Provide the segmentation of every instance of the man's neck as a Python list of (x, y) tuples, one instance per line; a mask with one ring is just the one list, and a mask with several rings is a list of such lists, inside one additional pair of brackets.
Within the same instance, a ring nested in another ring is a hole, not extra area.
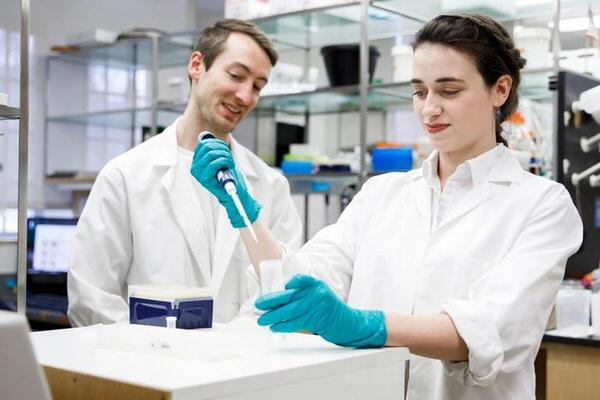
[(194, 151), (196, 147), (198, 139), (198, 135), (202, 132), (207, 131), (211, 132), (214, 136), (230, 144), (231, 134), (223, 134), (211, 131), (201, 120), (200, 116), (194, 114), (188, 107), (179, 120), (176, 129), (178, 146), (191, 151)]

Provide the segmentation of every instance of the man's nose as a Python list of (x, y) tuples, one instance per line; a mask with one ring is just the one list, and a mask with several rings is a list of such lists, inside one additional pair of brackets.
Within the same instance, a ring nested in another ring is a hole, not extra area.
[(247, 106), (251, 105), (254, 96), (253, 92), (253, 88), (252, 85), (245, 84), (240, 86), (236, 92), (236, 97), (241, 104), (245, 106)]

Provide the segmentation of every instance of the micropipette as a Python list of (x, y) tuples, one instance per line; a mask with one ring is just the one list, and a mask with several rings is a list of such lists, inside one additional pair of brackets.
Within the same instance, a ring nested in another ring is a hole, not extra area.
[[(256, 243), (258, 243), (257, 237), (252, 227), (251, 223), (239, 198), (235, 184), (235, 180), (232, 173), (227, 168), (223, 168), (218, 171), (216, 176), (219, 182), (225, 190), (227, 194), (231, 197), (238, 211), (242, 218), (244, 223), (249, 230)], [(216, 138), (211, 132), (204, 131), (198, 135), (198, 140), (209, 139)]]

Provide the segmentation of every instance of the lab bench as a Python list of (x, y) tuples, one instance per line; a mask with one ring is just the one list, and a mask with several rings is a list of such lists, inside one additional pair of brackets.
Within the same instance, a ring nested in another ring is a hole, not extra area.
[(389, 400), (404, 398), (406, 364), (410, 354), (406, 348), (367, 349), (357, 350), (335, 346), (314, 335), (300, 334), (272, 335), (267, 329), (257, 326), (255, 320), (248, 317), (223, 325), (217, 324), (211, 329), (186, 330), (124, 324), (103, 325), (32, 333), (31, 337), (37, 358), (44, 368), (53, 397), (58, 400), (115, 398), (176, 400), (193, 399), (247, 400), (270, 399), (304, 400), (308, 398)]
[(536, 373), (538, 377), (538, 390), (538, 400), (578, 400), (600, 398), (600, 337), (592, 335), (584, 337), (570, 337), (547, 333), (544, 336), (538, 357), (536, 361)]

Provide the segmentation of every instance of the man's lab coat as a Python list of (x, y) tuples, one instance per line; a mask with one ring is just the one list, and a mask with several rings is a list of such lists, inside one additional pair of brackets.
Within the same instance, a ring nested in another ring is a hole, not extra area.
[[(160, 134), (112, 160), (103, 169), (96, 180), (79, 221), (70, 256), (68, 281), (69, 317), (76, 326), (129, 320), (127, 298), (128, 284), (154, 284), (211, 287), (215, 293), (214, 318), (216, 322), (226, 322), (234, 317), (248, 297), (246, 271), (250, 261), (238, 230), (231, 227), (225, 209), (219, 205), (211, 273), (210, 263), (197, 261), (209, 256), (198, 250), (207, 233), (203, 224), (204, 213), (212, 211), (200, 209), (194, 184), (199, 184), (178, 170), (176, 122)], [(293, 249), (299, 247), (301, 236), (301, 222), (291, 198), (287, 180), (244, 147), (232, 140), (232, 152), (238, 169), (243, 173), (250, 193), (263, 205), (261, 216), (279, 241)]]
[(284, 256), (284, 275), (288, 277), (294, 273), (307, 273), (324, 280), (351, 306), (362, 309), (377, 309), (396, 314), (432, 315), (447, 312), (470, 351), (468, 362), (447, 362), (411, 356), (408, 399), (480, 399), (484, 400), (535, 399), (535, 376), (533, 363), (569, 256), (579, 248), (582, 240), (582, 223), (568, 192), (558, 183), (525, 172), (507, 149), (485, 180), (474, 187), (436, 229), (431, 230), (431, 188), (426, 184), (421, 170), (383, 175), (369, 180), (344, 212), (337, 223), (322, 230), (297, 253)]

